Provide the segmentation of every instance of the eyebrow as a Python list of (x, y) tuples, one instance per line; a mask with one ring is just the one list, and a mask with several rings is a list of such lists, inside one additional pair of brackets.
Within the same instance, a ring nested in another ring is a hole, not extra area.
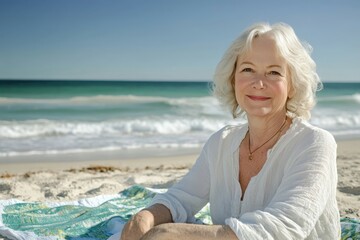
[(276, 67), (281, 69), (283, 68), (279, 65), (273, 64), (275, 65), (271, 65), (266, 68), (269, 68)]
[[(271, 68), (276, 67), (282, 69), (283, 69), (280, 65), (274, 64), (267, 66), (267, 68)], [(244, 64), (247, 64), (255, 66), (252, 62), (250, 62), (244, 61), (246, 62), (242, 62), (241, 61), (240, 66)]]
[(253, 63), (249, 62), (241, 62), (240, 65), (246, 64), (253, 65), (255, 65)]

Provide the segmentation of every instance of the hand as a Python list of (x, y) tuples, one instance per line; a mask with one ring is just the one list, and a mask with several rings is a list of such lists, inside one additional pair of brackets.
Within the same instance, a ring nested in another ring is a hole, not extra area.
[(140, 240), (143, 235), (151, 229), (154, 225), (152, 220), (153, 220), (151, 213), (145, 210), (146, 211), (141, 211), (132, 217), (125, 225), (122, 232), (120, 240)]

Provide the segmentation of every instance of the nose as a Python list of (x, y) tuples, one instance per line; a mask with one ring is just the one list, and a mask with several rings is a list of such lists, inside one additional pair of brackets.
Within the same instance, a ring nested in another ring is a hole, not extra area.
[(256, 89), (264, 89), (265, 87), (263, 79), (259, 76), (255, 78), (253, 82), (253, 88)]

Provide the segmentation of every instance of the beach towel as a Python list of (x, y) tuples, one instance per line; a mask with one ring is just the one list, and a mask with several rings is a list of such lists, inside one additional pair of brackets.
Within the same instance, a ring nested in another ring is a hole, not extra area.
[[(8, 200), (0, 200), (0, 236), (10, 239), (60, 239), (83, 240), (93, 240), (108, 239), (113, 235), (120, 232), (123, 226), (131, 216), (139, 211), (149, 204), (155, 194), (166, 191), (166, 189), (157, 189), (145, 188), (141, 186), (135, 185), (115, 195), (100, 196), (84, 199), (77, 201), (56, 203), (52, 202), (25, 202), (14, 199)], [(210, 218), (208, 212), (203, 212), (209, 208), (203, 208), (205, 209), (196, 216), (200, 219), (203, 219), (205, 223), (209, 223)]]
[[(157, 189), (145, 188), (141, 186), (135, 185), (115, 195), (100, 196), (69, 202), (25, 202), (14, 199), (8, 200), (0, 200), (0, 236), (9, 239), (38, 239), (43, 240), (47, 239), (86, 240), (107, 240), (119, 239), (122, 228), (132, 215), (136, 213), (148, 205), (156, 193), (163, 192), (167, 189)], [(342, 234), (342, 239), (360, 239), (360, 223), (359, 219), (341, 218)], [(200, 223), (211, 224), (211, 219), (209, 213), (209, 206), (207, 205), (195, 216)]]

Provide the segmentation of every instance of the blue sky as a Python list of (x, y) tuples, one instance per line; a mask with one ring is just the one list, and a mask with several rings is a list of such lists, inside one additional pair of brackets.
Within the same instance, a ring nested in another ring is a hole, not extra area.
[(229, 44), (247, 27), (256, 22), (286, 22), (294, 28), (299, 38), (308, 42), (314, 47), (313, 56), (318, 66), (318, 72), (323, 81), (360, 81), (358, 70), (360, 66), (360, 0), (329, 1), (285, 1), (195, 0), (45, 0), (0, 0), (0, 79), (85, 79), (110, 80), (211, 80), (216, 66)]

